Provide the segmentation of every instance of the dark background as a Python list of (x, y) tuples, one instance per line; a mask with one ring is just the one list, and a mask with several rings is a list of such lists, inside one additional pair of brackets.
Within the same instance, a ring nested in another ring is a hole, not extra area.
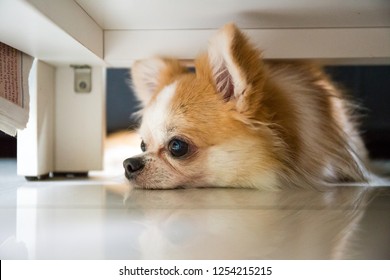
[[(333, 79), (344, 87), (349, 95), (360, 105), (361, 125), (361, 131), (371, 157), (377, 159), (390, 159), (390, 108), (390, 66), (332, 66), (325, 69), (331, 75)], [(107, 112), (107, 133), (109, 134), (118, 130), (135, 128), (136, 124), (134, 118), (131, 118), (131, 114), (138, 109), (138, 104), (129, 87), (130, 78), (128, 73), (128, 69), (107, 69), (107, 93), (106, 98)], [(16, 157), (16, 139), (6, 135), (0, 131), (0, 157)]]

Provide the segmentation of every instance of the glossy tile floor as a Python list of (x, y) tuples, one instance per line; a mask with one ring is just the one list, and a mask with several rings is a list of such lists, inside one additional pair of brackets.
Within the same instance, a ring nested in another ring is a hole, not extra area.
[(335, 187), (326, 192), (306, 191), (288, 191), (272, 192), (238, 189), (134, 190), (125, 198), (128, 188), (121, 178), (104, 175), (93, 175), (88, 179), (49, 180), (38, 182), (27, 182), (21, 177), (16, 176), (16, 160), (0, 160), (0, 259), (346, 259), (390, 259), (390, 187), (364, 187), (353, 186)]

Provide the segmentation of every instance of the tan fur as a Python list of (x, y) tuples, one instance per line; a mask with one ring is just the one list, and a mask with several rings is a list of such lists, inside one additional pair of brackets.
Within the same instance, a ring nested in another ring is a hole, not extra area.
[[(144, 117), (153, 115), (153, 124), (144, 119), (141, 125), (141, 136), (150, 149), (141, 155), (148, 164), (130, 180), (135, 187), (154, 188), (164, 188), (204, 186), (250, 187), (268, 189), (292, 187), (315, 187), (325, 182), (352, 181), (365, 181), (365, 165), (367, 154), (350, 113), (349, 105), (338, 88), (334, 85), (318, 66), (306, 63), (267, 63), (261, 58), (261, 54), (235, 25), (231, 24), (221, 29), (210, 42), (209, 50), (195, 61), (196, 73), (187, 72), (175, 59), (156, 59), (137, 62), (132, 69), (135, 89), (144, 106)], [(180, 137), (191, 143), (191, 155), (181, 159), (173, 158), (167, 149), (168, 142), (175, 137)], [(159, 111), (164, 112), (164, 116), (155, 116)], [(164, 105), (157, 103), (159, 99), (164, 100)]]

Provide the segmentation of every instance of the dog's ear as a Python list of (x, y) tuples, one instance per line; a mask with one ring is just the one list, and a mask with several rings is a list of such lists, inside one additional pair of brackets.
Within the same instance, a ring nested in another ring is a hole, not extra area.
[(144, 105), (148, 104), (153, 95), (159, 92), (164, 86), (169, 84), (173, 82), (176, 76), (186, 72), (187, 70), (186, 68), (180, 65), (179, 61), (173, 59), (153, 58), (152, 59), (140, 60), (135, 62), (131, 68), (131, 72), (132, 84), (135, 91), (137, 97), (142, 103)]
[(253, 47), (245, 35), (233, 24), (228, 24), (223, 27), (210, 42), (207, 55), (212, 77), (217, 91), (222, 97), (225, 102), (231, 101), (235, 102), (237, 111), (241, 113), (251, 114), (258, 107), (261, 100), (265, 77), (264, 65), (262, 60), (260, 51)]

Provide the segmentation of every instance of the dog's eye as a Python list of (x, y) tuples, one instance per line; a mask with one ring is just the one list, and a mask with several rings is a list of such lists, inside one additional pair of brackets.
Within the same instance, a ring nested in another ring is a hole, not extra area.
[(140, 146), (140, 147), (143, 153), (144, 152), (146, 151), (146, 145), (142, 139)]
[(185, 156), (189, 151), (189, 145), (185, 142), (181, 140), (174, 138), (169, 142), (168, 149), (172, 156), (177, 158)]

